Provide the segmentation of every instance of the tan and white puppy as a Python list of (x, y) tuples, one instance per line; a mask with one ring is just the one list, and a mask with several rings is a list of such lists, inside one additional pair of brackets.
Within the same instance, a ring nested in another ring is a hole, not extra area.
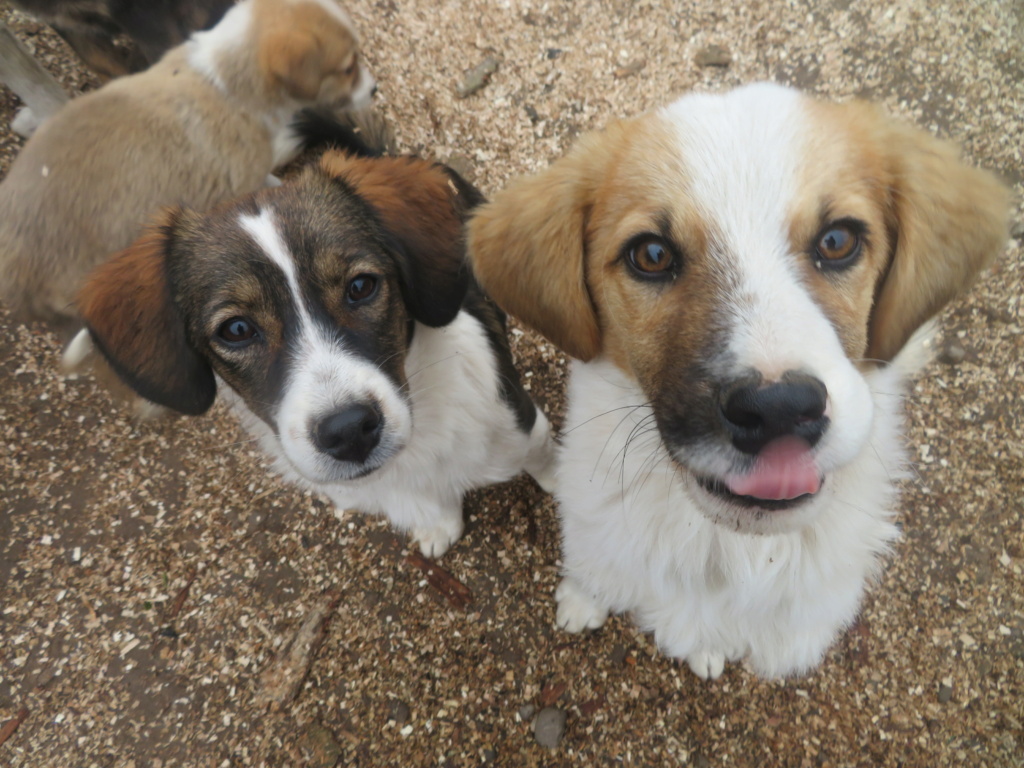
[(295, 155), (300, 143), (289, 126), (298, 109), (314, 104), (336, 107), (367, 105), (375, 83), (361, 60), (356, 33), (346, 12), (333, 0), (246, 0), (232, 7), (212, 30), (197, 33), (145, 72), (112, 81), (99, 90), (73, 100), (48, 120), (25, 146), (0, 186), (0, 297), (21, 319), (49, 321), (65, 334), (79, 327), (73, 300), (86, 275), (113, 252), (131, 244), (150, 215), (164, 205), (179, 204), (200, 208), (263, 187), (271, 170)]
[(480, 210), (470, 225), (470, 254), (478, 279), (499, 304), (575, 356), (557, 484), (564, 543), (564, 578), (556, 594), (558, 623), (571, 632), (600, 626), (610, 612), (630, 612), (664, 649), (707, 679), (719, 676), (726, 661), (744, 658), (763, 676), (799, 674), (815, 666), (839, 631), (854, 619), (868, 578), (895, 537), (895, 480), (902, 472), (900, 384), (919, 356), (907, 340), (1002, 250), (1006, 236), (1007, 193), (993, 176), (960, 163), (954, 148), (860, 103), (826, 104), (777, 85), (759, 84), (721, 95), (692, 95), (660, 110), (589, 135), (544, 173), (514, 183)]

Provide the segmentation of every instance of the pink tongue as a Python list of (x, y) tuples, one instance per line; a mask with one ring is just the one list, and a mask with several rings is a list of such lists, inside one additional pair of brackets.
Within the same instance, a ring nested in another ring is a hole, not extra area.
[(820, 477), (808, 444), (802, 439), (795, 437), (784, 437), (772, 441), (758, 454), (752, 471), (745, 475), (730, 475), (725, 478), (725, 484), (733, 494), (768, 500), (788, 500), (810, 493), (816, 493), (820, 487)]

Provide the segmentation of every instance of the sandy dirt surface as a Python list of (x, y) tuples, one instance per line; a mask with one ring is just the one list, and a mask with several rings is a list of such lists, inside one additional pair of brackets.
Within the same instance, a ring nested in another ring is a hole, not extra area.
[[(221, 407), (201, 418), (138, 425), (88, 379), (61, 380), (55, 337), (0, 316), (0, 737), (24, 717), (0, 749), (1, 766), (586, 766), (1019, 766), (1024, 764), (1024, 443), (1021, 297), (1024, 281), (1019, 228), (998, 266), (943, 316), (942, 358), (927, 369), (907, 401), (915, 471), (899, 508), (904, 534), (855, 626), (839, 640), (816, 672), (801, 679), (762, 682), (735, 664), (715, 683), (702, 683), (620, 616), (592, 635), (568, 636), (553, 627), (559, 544), (553, 501), (526, 478), (470, 495), (466, 502), (467, 534), (440, 563), (452, 578), (430, 574), (385, 523), (348, 512), (338, 520), (322, 499), (285, 487), (267, 472), (264, 459)], [(394, 125), (400, 150), (451, 161), (489, 192), (561, 155), (579, 132), (658, 106), (689, 90), (717, 90), (763, 78), (791, 83), (828, 98), (870, 97), (906, 120), (961, 142), (970, 161), (996, 170), (1014, 187), (1018, 228), (1024, 167), (1024, 4), (1017, 0), (935, 2), (875, 0), (529, 2), (465, 0), (351, 0), (380, 88), (378, 104)], [(532, 335), (514, 332), (515, 353), (535, 395), (558, 424), (563, 405), (564, 356)], [(53, 34), (0, 3), (0, 15), (72, 91), (92, 84)], [(268, 704), (298, 632), (319, 644), (293, 702)], [(18, 102), (0, 88), (0, 173), (21, 146), (5, 129)], [(490, 56), (498, 67), (484, 87), (462, 100), (455, 95), (467, 72)], [(533, 728), (537, 713), (567, 717), (555, 748), (538, 745)]]

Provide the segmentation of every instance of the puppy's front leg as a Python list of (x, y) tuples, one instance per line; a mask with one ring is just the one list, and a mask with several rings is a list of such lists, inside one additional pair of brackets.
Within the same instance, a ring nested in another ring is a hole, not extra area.
[(586, 629), (596, 629), (603, 625), (609, 614), (608, 608), (599, 604), (598, 600), (570, 576), (565, 576), (558, 587), (555, 596), (557, 604), (556, 622), (559, 627), (570, 633), (579, 633)]
[(529, 437), (529, 445), (524, 469), (538, 484), (546, 493), (554, 493), (556, 486), (556, 466), (557, 458), (556, 451), (557, 445), (553, 436), (550, 425), (544, 414), (537, 408), (536, 413), (536, 420)]
[(423, 509), (420, 516), (425, 523), (411, 527), (411, 538), (418, 543), (421, 553), (426, 557), (435, 559), (444, 555), (448, 550), (461, 536), (464, 530), (461, 498), (457, 504), (429, 504), (428, 508)]

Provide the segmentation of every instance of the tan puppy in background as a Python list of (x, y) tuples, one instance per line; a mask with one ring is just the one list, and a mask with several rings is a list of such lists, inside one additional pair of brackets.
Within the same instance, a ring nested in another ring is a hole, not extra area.
[(375, 85), (359, 54), (357, 34), (346, 12), (333, 0), (242, 0), (210, 31), (198, 33), (144, 72), (113, 81), (97, 91), (75, 99), (46, 122), (24, 148), (0, 186), (0, 298), (23, 320), (45, 320), (66, 336), (80, 325), (72, 302), (86, 275), (110, 254), (131, 244), (151, 214), (164, 205), (186, 205), (201, 209), (224, 199), (253, 191), (264, 185), (271, 170), (295, 155), (300, 143), (290, 126), (296, 111), (308, 105), (367, 106)]

